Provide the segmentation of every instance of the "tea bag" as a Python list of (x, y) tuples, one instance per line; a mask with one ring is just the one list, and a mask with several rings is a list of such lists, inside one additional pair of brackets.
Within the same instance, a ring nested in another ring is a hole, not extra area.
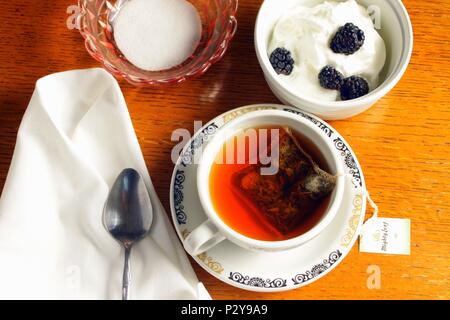
[(297, 139), (289, 128), (281, 128), (279, 138), (279, 169), (276, 175), (260, 175), (260, 165), (250, 165), (234, 175), (233, 182), (240, 194), (256, 208), (260, 215), (281, 233), (285, 234), (293, 230), (306, 218), (317, 210), (324, 198), (330, 194), (336, 185), (336, 177), (321, 169), (303, 149)]

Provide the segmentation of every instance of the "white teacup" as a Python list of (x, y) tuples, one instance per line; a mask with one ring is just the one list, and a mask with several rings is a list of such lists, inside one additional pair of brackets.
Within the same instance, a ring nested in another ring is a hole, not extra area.
[[(208, 219), (190, 233), (184, 242), (185, 249), (192, 255), (197, 255), (207, 251), (222, 241), (227, 239), (244, 248), (252, 250), (271, 251), (281, 251), (296, 247), (312, 239), (322, 232), (335, 216), (342, 202), (344, 190), (343, 164), (339, 159), (339, 154), (325, 133), (316, 125), (309, 120), (281, 110), (263, 110), (247, 114), (233, 120), (225, 125), (210, 139), (208, 144), (203, 151), (198, 168), (197, 179), (198, 192), (202, 206)], [(300, 134), (311, 143), (315, 145), (322, 155), (331, 173), (338, 176), (336, 184), (330, 198), (329, 204), (322, 217), (309, 231), (291, 239), (279, 241), (263, 241), (250, 238), (234, 230), (224, 222), (214, 208), (211, 197), (209, 181), (211, 168), (217, 156), (229, 138), (231, 133), (244, 129), (265, 126), (285, 126), (291, 128)]]

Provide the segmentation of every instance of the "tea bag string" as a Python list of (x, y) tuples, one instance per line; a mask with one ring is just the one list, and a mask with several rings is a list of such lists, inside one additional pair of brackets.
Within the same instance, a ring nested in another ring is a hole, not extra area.
[[(372, 199), (368, 191), (365, 188), (363, 195), (365, 195), (369, 204), (372, 208), (373, 211), (372, 216), (370, 219), (377, 218), (378, 216), (379, 209), (377, 205)], [(341, 173), (336, 175), (339, 177), (342, 176), (347, 177), (351, 179), (353, 179), (353, 176), (347, 173), (348, 174), (343, 174)]]
[(371, 219), (379, 217), (378, 216), (379, 209), (378, 207), (375, 202), (374, 202), (370, 196), (369, 192), (366, 190), (365, 189), (365, 194), (369, 203), (373, 210), (372, 216)]

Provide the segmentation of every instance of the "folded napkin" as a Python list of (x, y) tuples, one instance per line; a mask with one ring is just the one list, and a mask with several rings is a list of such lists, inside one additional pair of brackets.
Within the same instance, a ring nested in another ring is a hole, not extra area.
[(117, 242), (107, 233), (102, 224), (102, 210), (110, 188), (118, 174), (126, 167), (134, 168), (141, 173), (148, 189), (154, 207), (154, 219), (150, 235), (133, 248), (131, 260), (132, 276), (130, 299), (185, 299), (210, 298), (205, 289), (198, 281), (164, 211), (154, 189), (135, 135), (123, 96), (115, 79), (101, 68), (66, 72), (47, 76), (37, 81), (36, 88), (21, 124), (11, 165), (0, 201), (0, 299), (120, 299), (124, 252)]

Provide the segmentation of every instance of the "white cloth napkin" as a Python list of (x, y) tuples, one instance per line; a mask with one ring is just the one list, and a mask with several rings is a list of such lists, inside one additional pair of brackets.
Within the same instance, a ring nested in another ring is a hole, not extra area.
[(203, 286), (199, 283), (156, 194), (149, 175), (120, 89), (114, 78), (102, 69), (91, 69), (65, 72), (51, 75), (37, 81), (36, 88), (20, 126), (14, 155), (0, 202), (0, 299), (120, 299), (124, 251), (105, 230), (102, 224), (102, 210), (110, 187), (119, 173), (126, 167), (134, 168), (141, 173), (151, 196), (154, 210), (154, 219), (150, 235), (133, 248), (131, 260), (132, 276), (130, 299), (206, 299), (210, 298)]

